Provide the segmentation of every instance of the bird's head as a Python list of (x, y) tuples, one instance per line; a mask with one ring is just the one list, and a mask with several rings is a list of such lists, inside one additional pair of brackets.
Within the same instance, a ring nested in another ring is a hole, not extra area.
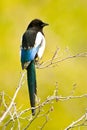
[(43, 27), (48, 25), (49, 24), (45, 23), (42, 21), (38, 19), (35, 19), (31, 21), (27, 28), (27, 30), (31, 28), (34, 28), (43, 29)]

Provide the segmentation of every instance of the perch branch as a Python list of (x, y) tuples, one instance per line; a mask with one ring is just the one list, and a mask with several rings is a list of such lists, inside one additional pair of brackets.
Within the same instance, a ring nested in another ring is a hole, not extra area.
[(75, 55), (68, 56), (64, 58), (59, 59), (56, 57), (58, 50), (59, 49), (57, 49), (54, 54), (52, 58), (51, 59), (46, 61), (47, 62), (39, 63), (38, 63), (36, 67), (39, 69), (47, 68), (50, 67), (54, 67), (52, 66), (56, 65), (61, 62), (71, 59), (81, 57), (87, 57), (87, 52), (81, 53), (79, 53)]

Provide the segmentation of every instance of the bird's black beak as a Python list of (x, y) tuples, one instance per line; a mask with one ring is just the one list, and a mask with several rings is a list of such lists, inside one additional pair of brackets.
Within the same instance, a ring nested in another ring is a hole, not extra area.
[(50, 25), (48, 23), (44, 23), (43, 22), (42, 27)]

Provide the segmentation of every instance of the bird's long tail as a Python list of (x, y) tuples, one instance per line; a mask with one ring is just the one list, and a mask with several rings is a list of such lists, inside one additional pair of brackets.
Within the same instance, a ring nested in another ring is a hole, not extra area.
[[(32, 61), (31, 62), (28, 67), (27, 70), (27, 76), (28, 88), (30, 97), (30, 101), (31, 107), (35, 107), (35, 102), (36, 88), (36, 76), (35, 65), (34, 60)], [(35, 115), (35, 109), (32, 109), (32, 115)]]

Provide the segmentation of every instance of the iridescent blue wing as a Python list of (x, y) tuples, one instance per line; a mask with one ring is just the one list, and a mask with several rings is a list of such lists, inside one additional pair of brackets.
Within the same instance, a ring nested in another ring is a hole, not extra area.
[(35, 49), (35, 47), (28, 49), (23, 49), (22, 47), (21, 52), (21, 59), (22, 67), (23, 69), (28, 67), (29, 63), (33, 60), (34, 60), (37, 53), (39, 49), (39, 45), (40, 46), (39, 44)]

